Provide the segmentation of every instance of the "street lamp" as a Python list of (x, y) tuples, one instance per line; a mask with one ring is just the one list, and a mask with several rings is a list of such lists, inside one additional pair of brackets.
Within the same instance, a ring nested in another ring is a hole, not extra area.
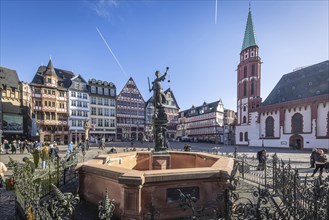
[(264, 148), (264, 134), (261, 135), (262, 139), (262, 148)]

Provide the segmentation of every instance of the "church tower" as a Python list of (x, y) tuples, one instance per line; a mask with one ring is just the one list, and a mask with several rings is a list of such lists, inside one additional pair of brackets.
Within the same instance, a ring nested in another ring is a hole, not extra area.
[(249, 113), (260, 106), (261, 102), (260, 92), (261, 66), (261, 59), (259, 56), (259, 48), (256, 42), (255, 34), (253, 25), (251, 12), (249, 6), (249, 11), (247, 21), (243, 42), (242, 47), (240, 54), (240, 62), (237, 69), (237, 119), (238, 125), (246, 125), (250, 122)]

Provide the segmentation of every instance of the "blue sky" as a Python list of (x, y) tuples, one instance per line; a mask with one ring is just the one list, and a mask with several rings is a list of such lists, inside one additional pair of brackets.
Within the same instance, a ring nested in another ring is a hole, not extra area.
[[(248, 13), (249, 1), (217, 1), (217, 20), (215, 20), (215, 0), (203, 1), (130, 1), (76, 1), (66, 1), (62, 0), (52, 1), (9, 1), (1, 0), (0, 39), (0, 65), (17, 71), (21, 81), (30, 82), (40, 65), (46, 65), (51, 57), (55, 67), (72, 71), (83, 76), (85, 80), (93, 78), (114, 82), (119, 93), (130, 76), (134, 79), (145, 101), (152, 95), (148, 92), (147, 77), (152, 81), (156, 70), (164, 71), (168, 65), (170, 82), (163, 83), (164, 90), (171, 87), (182, 111), (194, 105), (199, 106), (205, 101), (209, 103), (222, 98), (225, 108), (236, 110), (236, 72)], [(318, 63), (328, 59), (328, 19), (328, 1), (250, 1), (256, 38), (262, 60), (261, 95), (264, 101), (283, 74), (291, 72), (294, 68)], [(123, 72), (95, 28), (99, 29), (123, 68)]]

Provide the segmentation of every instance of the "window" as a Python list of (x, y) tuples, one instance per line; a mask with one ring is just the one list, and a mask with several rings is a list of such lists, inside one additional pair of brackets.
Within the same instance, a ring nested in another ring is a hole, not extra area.
[(244, 106), (243, 109), (244, 113), (246, 110), (246, 106)]
[(99, 87), (97, 87), (98, 93), (98, 94), (102, 95), (103, 93), (103, 88)]
[(55, 102), (52, 102), (52, 107), (55, 107)]
[(64, 97), (65, 93), (64, 95), (64, 92), (60, 92), (60, 97)]
[(98, 120), (98, 124), (97, 125), (102, 127), (103, 125), (103, 119), (96, 119)]
[(248, 132), (246, 132), (245, 131), (244, 136), (245, 141), (248, 141)]
[(77, 124), (76, 120), (72, 120), (72, 126), (74, 126), (74, 128)]
[(91, 86), (91, 93), (96, 93), (96, 87), (95, 86)]
[(47, 82), (50, 83), (51, 83), (51, 78), (47, 78)]
[(115, 127), (115, 123), (114, 119), (111, 119), (110, 122), (110, 127)]
[(246, 123), (246, 116), (243, 116), (243, 123)]
[(244, 69), (244, 78), (247, 78), (247, 66), (245, 66)]
[(255, 74), (255, 64), (252, 64), (252, 69), (251, 73), (252, 71), (252, 76), (256, 75)]
[(44, 106), (47, 106), (47, 101), (44, 101)]
[(71, 113), (72, 116), (76, 116), (76, 110), (72, 110)]
[(83, 106), (83, 107), (88, 108), (88, 106), (87, 102), (82, 102)]
[(240, 139), (238, 140), (243, 141), (243, 133), (241, 131), (239, 135)]
[(274, 137), (274, 121), (273, 117), (270, 116), (266, 118), (265, 123), (265, 136), (268, 137)]
[(110, 109), (110, 116), (115, 116), (115, 110), (114, 109)]
[(109, 119), (104, 119), (104, 125), (105, 127), (109, 127)]
[(110, 89), (110, 94), (111, 96), (115, 96), (115, 89)]
[(52, 90), (52, 95), (55, 95), (55, 91)]
[(103, 99), (102, 98), (98, 98), (98, 105), (103, 105)]
[(71, 103), (72, 106), (76, 106), (76, 101), (72, 100)]
[(96, 118), (91, 118), (91, 124), (96, 125)]
[(91, 104), (96, 104), (96, 97), (92, 97), (91, 100)]
[(83, 93), (83, 99), (87, 99), (87, 94)]
[(51, 90), (48, 90), (48, 94), (50, 95), (51, 94)]
[(93, 107), (91, 109), (91, 115), (96, 115), (96, 109), (97, 108)]
[(79, 92), (78, 91), (77, 96), (78, 98), (82, 98), (82, 94)]
[(82, 120), (78, 120), (78, 127), (82, 127)]
[(292, 116), (292, 133), (298, 133), (303, 132), (303, 116), (299, 113), (297, 113)]
[(109, 105), (108, 99), (106, 98), (104, 98), (104, 105), (108, 105), (107, 106)]
[(105, 108), (104, 109), (104, 116), (109, 116), (109, 109)]
[(98, 108), (98, 115), (103, 115), (103, 109), (102, 108)]
[(251, 95), (254, 95), (254, 84), (255, 80), (253, 78), (251, 81)]
[(108, 88), (104, 88), (104, 95), (109, 95), (109, 89)]

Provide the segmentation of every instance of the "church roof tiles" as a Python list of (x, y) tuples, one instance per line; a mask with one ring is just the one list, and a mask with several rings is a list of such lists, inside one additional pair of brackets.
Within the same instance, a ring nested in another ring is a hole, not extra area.
[(312, 97), (320, 95), (329, 94), (329, 60), (323, 62), (306, 67), (292, 72), (284, 75), (282, 77), (266, 99), (262, 104), (262, 106), (272, 105), (274, 104), (291, 101), (301, 99)]

